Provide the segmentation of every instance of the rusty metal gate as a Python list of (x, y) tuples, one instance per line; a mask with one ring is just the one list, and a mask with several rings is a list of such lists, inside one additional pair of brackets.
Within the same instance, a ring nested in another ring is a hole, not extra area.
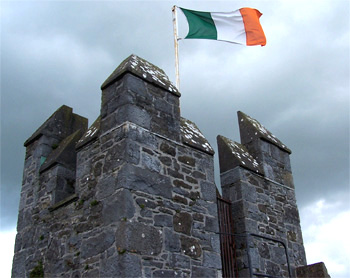
[(217, 199), (218, 211), (219, 224), (220, 244), (221, 251), (222, 269), (222, 273), (223, 277), (238, 277), (237, 266), (236, 254), (235, 249), (234, 232), (233, 219), (232, 217), (231, 202), (218, 197)]

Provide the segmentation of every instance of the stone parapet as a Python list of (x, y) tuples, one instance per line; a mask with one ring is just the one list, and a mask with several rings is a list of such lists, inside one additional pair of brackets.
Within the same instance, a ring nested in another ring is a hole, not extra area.
[[(179, 100), (180, 94), (161, 70), (139, 57), (131, 55), (115, 70), (102, 86), (102, 97), (101, 114), (88, 130), (81, 131), (71, 130), (60, 137), (48, 136), (41, 127), (27, 142), (27, 155), (12, 277), (29, 276), (39, 269), (48, 277), (220, 277), (221, 266), (213, 156), (213, 149), (195, 124), (180, 117)], [(55, 124), (62, 122), (54, 115), (42, 126), (49, 126), (62, 132)], [(32, 153), (37, 153), (40, 148), (36, 165), (32, 163)], [(65, 106), (61, 111), (70, 111)], [(51, 147), (45, 151), (43, 145)], [(46, 159), (40, 160), (44, 152)], [(57, 144), (53, 150), (51, 144)]]
[(232, 202), (232, 212), (235, 229), (235, 239), (238, 271), (240, 276), (249, 275), (266, 275), (282, 277), (295, 277), (295, 268), (306, 264), (306, 260), (301, 231), (299, 215), (295, 198), (294, 185), (292, 184), (289, 157), (290, 151), (274, 136), (255, 120), (239, 111), (239, 117), (242, 145), (222, 136), (217, 136), (221, 177), (222, 197)]
[(325, 265), (323, 262), (318, 262), (320, 263), (317, 263), (300, 267), (299, 266), (296, 270), (296, 273), (298, 278), (330, 278), (330, 275), (329, 275)]

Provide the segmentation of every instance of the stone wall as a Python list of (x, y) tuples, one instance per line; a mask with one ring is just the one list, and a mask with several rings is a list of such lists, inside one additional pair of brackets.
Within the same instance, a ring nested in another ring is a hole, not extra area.
[[(222, 277), (222, 267), (218, 220), (217, 197), (218, 193), (214, 181), (213, 150), (195, 123), (181, 117), (179, 103), (180, 94), (162, 70), (135, 55), (131, 55), (108, 77), (101, 87), (102, 91), (101, 114), (88, 129), (87, 119), (73, 113), (71, 108), (62, 105), (25, 143), (26, 152), (12, 272), (13, 277)], [(307, 267), (289, 157), (291, 151), (257, 121), (238, 111), (241, 140), (241, 144), (219, 135), (218, 143), (222, 193), (222, 198), (230, 201), (233, 218), (237, 271), (240, 277), (291, 277), (312, 275), (320, 270), (320, 265)]]
[(162, 71), (139, 57), (132, 55), (121, 64), (102, 85), (102, 98), (101, 115), (88, 130), (72, 121), (62, 122), (62, 128), (69, 130), (59, 138), (46, 138), (45, 131), (59, 124), (58, 118), (69, 108), (64, 106), (53, 114), (51, 124), (45, 124), (26, 141), (27, 151), (12, 276), (17, 277), (27, 277), (35, 273), (43, 273), (47, 277), (219, 277), (221, 268), (216, 199), (216, 187), (214, 183), (213, 149), (193, 122), (180, 117), (179, 100), (180, 94)]
[(300, 278), (330, 278), (330, 277), (326, 268), (325, 264), (322, 262), (318, 263), (316, 263), (311, 265), (303, 266), (300, 267), (296, 269), (297, 277)]
[(219, 157), (221, 177), (222, 197), (232, 201), (232, 211), (235, 228), (235, 236), (237, 260), (239, 277), (244, 277), (253, 275), (268, 275), (276, 277), (295, 277), (295, 268), (306, 264), (306, 260), (301, 231), (299, 215), (296, 203), (294, 188), (289, 157), (290, 151), (287, 147), (255, 120), (239, 111), (238, 114), (242, 145), (222, 136), (218, 136)]

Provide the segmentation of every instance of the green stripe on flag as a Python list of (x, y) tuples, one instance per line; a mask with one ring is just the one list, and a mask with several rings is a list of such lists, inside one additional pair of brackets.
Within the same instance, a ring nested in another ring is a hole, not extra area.
[(217, 38), (217, 31), (213, 20), (210, 13), (208, 12), (203, 12), (190, 10), (182, 8), (181, 8), (187, 19), (189, 26), (189, 31), (186, 37), (184, 38), (189, 39), (189, 38), (206, 39), (211, 39), (216, 40)]

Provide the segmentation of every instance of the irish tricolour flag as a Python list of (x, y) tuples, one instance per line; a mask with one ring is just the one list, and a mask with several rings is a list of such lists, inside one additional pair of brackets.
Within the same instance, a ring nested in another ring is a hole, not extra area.
[(180, 9), (184, 14), (187, 20), (189, 33), (183, 38), (188, 39), (210, 39), (224, 41), (252, 46), (253, 45), (259, 45), (263, 46), (266, 45), (266, 38), (259, 21), (260, 16), (262, 15), (258, 10), (250, 8), (244, 8), (231, 12), (204, 12), (191, 10), (180, 8)]

